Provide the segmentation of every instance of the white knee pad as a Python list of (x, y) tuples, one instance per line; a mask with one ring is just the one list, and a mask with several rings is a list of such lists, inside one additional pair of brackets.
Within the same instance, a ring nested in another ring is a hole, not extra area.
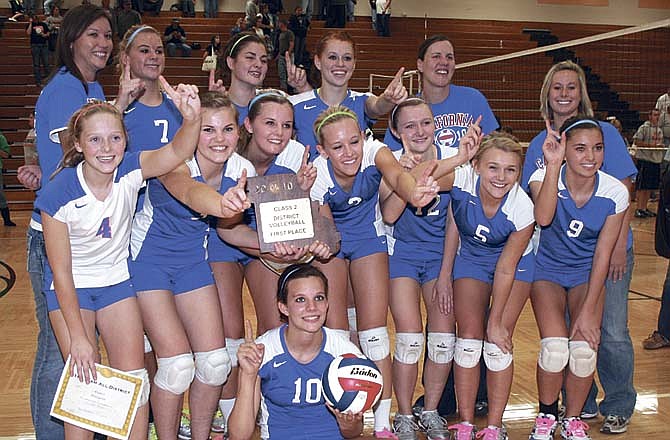
[(204, 352), (195, 352), (195, 376), (201, 383), (212, 386), (219, 386), (226, 382), (228, 376), (232, 368), (232, 364), (226, 347)]
[(395, 349), (394, 356), (395, 360), (404, 364), (415, 364), (419, 362), (423, 349), (424, 341), (424, 337), (423, 333), (396, 333)]
[(454, 360), (457, 365), (463, 368), (474, 368), (478, 363), (482, 353), (483, 341), (476, 339), (469, 339), (457, 338), (455, 347)]
[(349, 330), (339, 329), (331, 329), (332, 332), (336, 334), (349, 341), (350, 339), (350, 332)]
[(158, 368), (154, 380), (155, 385), (162, 389), (177, 395), (184, 393), (189, 387), (195, 375), (195, 365), (192, 353), (186, 353), (167, 358), (158, 358), (157, 361)]
[(487, 367), (490, 371), (497, 372), (507, 369), (511, 364), (513, 359), (513, 355), (511, 352), (506, 354), (496, 344), (485, 342), (484, 345), (484, 360)]
[(427, 341), (427, 346), (428, 358), (432, 361), (438, 364), (446, 364), (452, 361), (454, 356), (456, 340), (455, 333), (428, 332)]
[(550, 337), (541, 339), (541, 346), (538, 361), (539, 367), (543, 370), (550, 373), (557, 373), (563, 371), (569, 360), (569, 355), (568, 338), (562, 337)]
[(379, 327), (358, 332), (360, 344), (363, 354), (373, 361), (379, 361), (389, 356), (390, 354), (390, 342), (388, 332), (386, 327)]
[(144, 353), (151, 353), (153, 350), (152, 346), (146, 334), (143, 335), (144, 343)]
[(146, 369), (142, 368), (142, 369), (127, 371), (128, 374), (135, 376), (142, 379), (142, 388), (138, 400), (138, 408), (144, 405), (148, 402), (150, 394), (150, 382), (148, 373)]
[(226, 346), (231, 362), (231, 368), (234, 368), (238, 366), (238, 361), (237, 354), (240, 346), (245, 342), (244, 338), (236, 339), (226, 338)]
[(592, 349), (586, 341), (569, 341), (569, 370), (576, 376), (582, 378), (588, 377), (595, 372), (597, 361), (597, 352)]
[(349, 328), (350, 333), (351, 332), (356, 332), (357, 330), (357, 318), (356, 309), (355, 307), (351, 307), (347, 309)]

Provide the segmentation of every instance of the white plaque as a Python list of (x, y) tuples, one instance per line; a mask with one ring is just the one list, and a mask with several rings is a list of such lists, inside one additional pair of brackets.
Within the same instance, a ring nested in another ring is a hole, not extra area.
[(309, 239), (314, 237), (314, 228), (312, 218), (311, 206), (309, 198), (295, 199), (260, 203), (259, 208), (261, 213), (263, 241), (266, 243), (271, 243), (302, 239)]

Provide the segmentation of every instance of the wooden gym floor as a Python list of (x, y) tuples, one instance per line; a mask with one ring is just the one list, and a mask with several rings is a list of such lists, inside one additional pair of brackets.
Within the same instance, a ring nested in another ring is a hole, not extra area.
[[(633, 219), (632, 225), (635, 237), (635, 269), (629, 297), (629, 319), (631, 336), (635, 350), (635, 383), (638, 394), (636, 409), (628, 433), (618, 436), (623, 439), (638, 440), (669, 438), (665, 431), (665, 421), (670, 418), (670, 349), (647, 351), (642, 349), (641, 342), (656, 326), (662, 288), (668, 261), (655, 255), (654, 248), (653, 219)], [(30, 416), (29, 399), (30, 376), (36, 341), (37, 327), (34, 316), (33, 296), (26, 270), (26, 254), (25, 233), (29, 219), (29, 212), (12, 212), (12, 218), (19, 226), (15, 228), (0, 227), (0, 260), (12, 267), (17, 275), (16, 286), (0, 300), (0, 428), (0, 439), (28, 439), (35, 438)], [(537, 401), (535, 379), (535, 369), (539, 339), (529, 303), (521, 317), (514, 336), (515, 352), (515, 378), (509, 403), (505, 413), (505, 421), (511, 439), (526, 439), (535, 417)], [(592, 438), (599, 439), (611, 437), (598, 432), (602, 418), (590, 421)], [(248, 316), (253, 316), (253, 306), (248, 296), (244, 298)], [(482, 428), (487, 422), (481, 418), (476, 424)], [(0, 266), (0, 277), (7, 276), (6, 270)], [(371, 427), (366, 424), (366, 432), (370, 433)], [(392, 322), (389, 315), (389, 325), (392, 330)]]

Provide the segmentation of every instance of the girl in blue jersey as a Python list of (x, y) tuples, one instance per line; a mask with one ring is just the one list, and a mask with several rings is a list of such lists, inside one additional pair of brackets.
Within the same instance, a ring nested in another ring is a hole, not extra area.
[[(184, 117), (184, 124), (172, 143), (159, 150), (124, 156), (126, 134), (121, 115), (112, 105), (102, 102), (88, 104), (74, 114), (68, 125), (70, 145), (59, 170), (35, 205), (41, 211), (48, 259), (44, 283), (51, 322), (63, 356), (71, 359), (71, 373), (88, 382), (96, 378), (95, 363), (101, 361), (96, 339), (96, 329), (104, 341), (110, 365), (142, 378), (144, 386), (137, 418), (130, 438), (146, 438), (147, 427), (149, 382), (143, 359), (142, 321), (127, 265), (128, 248), (133, 209), (137, 198), (137, 192), (146, 178), (165, 174), (191, 155), (200, 122), (200, 104), (196, 87), (181, 85), (174, 91), (162, 80)], [(82, 428), (65, 423), (66, 438), (88, 436)]]
[(476, 435), (487, 440), (504, 440), (508, 438), (502, 423), (502, 416), (509, 397), (513, 376), (512, 337), (516, 323), (530, 293), (534, 261), (530, 240), (534, 227), (533, 205), (529, 197), (518, 185), (522, 164), (522, 148), (515, 139), (494, 133), (484, 139), (472, 162), (456, 170), (456, 175), (451, 193), (453, 220), (449, 225), (446, 242), (460, 244), (457, 255), (444, 255), (443, 269), (451, 273), (453, 278), (453, 305), (458, 330), (454, 353), (455, 386), (461, 422), (452, 426), (457, 440), (470, 440), (475, 438), (474, 416), (476, 399), (480, 376), (480, 360), (482, 353), (487, 367), (488, 413), (488, 425)]
[(307, 264), (296, 264), (288, 267), (279, 279), (275, 301), (285, 324), (267, 332), (254, 341), (250, 322), (246, 320), (245, 343), (240, 346), (238, 354), (240, 369), (239, 389), (235, 406), (230, 418), (229, 431), (231, 438), (243, 440), (252, 438), (258, 413), (260, 408), (261, 439), (332, 440), (359, 437), (362, 430), (362, 414), (342, 414), (335, 410), (329, 411), (322, 395), (321, 376), (335, 357), (348, 353), (360, 354), (359, 349), (345, 337), (324, 326), (328, 309), (328, 280), (321, 271)]
[[(418, 428), (411, 413), (412, 402), (424, 340), (420, 303), (421, 296), (426, 304), (428, 333), (428, 355), (424, 376), (425, 404), (420, 423), (431, 439), (449, 435), (445, 421), (437, 413), (437, 406), (451, 367), (455, 340), (453, 315), (450, 305), (438, 300), (435, 284), (440, 271), (444, 242), (438, 238), (445, 235), (447, 213), (450, 197), (447, 191), (453, 181), (453, 177), (426, 207), (419, 209), (409, 206), (383, 183), (380, 189), (380, 203), (384, 221), (393, 225), (392, 242), (392, 252), (389, 258), (390, 286), (390, 305), (396, 329), (396, 344), (393, 367), (394, 388), (398, 405), (398, 411), (394, 419), (394, 432), (405, 438), (416, 438), (415, 432)], [(427, 103), (419, 98), (410, 98), (394, 108), (389, 119), (389, 124), (395, 136), (404, 140), (404, 149), (394, 152), (402, 166), (409, 170), (426, 161), (446, 159), (458, 151), (458, 156), (451, 160), (456, 165), (469, 161), (468, 148), (464, 147), (458, 150), (437, 147), (433, 142), (434, 123), (432, 113)], [(416, 249), (422, 249), (421, 256), (417, 255)]]
[[(317, 137), (320, 156), (314, 161), (317, 177), (311, 191), (312, 199), (319, 201), (326, 215), (332, 215), (342, 239), (339, 253), (325, 265), (320, 266), (337, 288), (330, 301), (337, 306), (329, 311), (329, 319), (336, 323), (336, 328), (347, 328), (346, 301), (347, 286), (351, 283), (356, 304), (359, 338), (363, 352), (378, 365), (387, 383), (391, 383), (391, 366), (389, 341), (386, 325), (388, 305), (388, 255), (384, 232), (376, 230), (381, 221), (377, 204), (382, 177), (401, 198), (416, 207), (423, 207), (435, 198), (438, 184), (429, 175), (435, 167), (434, 163), (426, 164), (417, 180), (402, 168), (391, 152), (384, 144), (374, 140), (366, 141), (354, 111), (342, 106), (334, 106), (322, 113), (314, 123), (314, 132)], [(375, 431), (378, 438), (395, 438), (389, 429), (391, 387), (386, 387), (375, 411)]]
[[(561, 385), (566, 387), (566, 413), (562, 423), (562, 437), (567, 440), (589, 439), (587, 424), (581, 421), (580, 414), (589, 391), (595, 370), (605, 292), (604, 284), (608, 274), (610, 262), (628, 204), (628, 191), (620, 181), (599, 170), (604, 156), (603, 131), (595, 119), (575, 117), (565, 121), (559, 134), (546, 121), (547, 135), (543, 145), (544, 167), (537, 170), (529, 177), (530, 187), (535, 202), (535, 215), (538, 225), (542, 227), (537, 255), (531, 299), (541, 338), (541, 345), (537, 374), (540, 410), (530, 438), (536, 440), (552, 439), (556, 424), (555, 414)], [(565, 320), (566, 309), (570, 317), (569, 327)]]
[(388, 113), (394, 105), (403, 101), (407, 96), (407, 91), (402, 82), (403, 67), (399, 70), (382, 95), (378, 97), (370, 93), (359, 93), (349, 89), (349, 82), (355, 69), (356, 51), (356, 45), (351, 35), (343, 31), (332, 31), (323, 36), (317, 44), (314, 59), (314, 65), (320, 73), (321, 83), (319, 88), (290, 97), (295, 109), (296, 119), (296, 139), (303, 144), (310, 147), (310, 160), (314, 160), (317, 156), (316, 141), (313, 130), (313, 123), (320, 114), (329, 107), (340, 105), (351, 109), (357, 116), (361, 130), (366, 130), (369, 121), (374, 120)]
[[(152, 407), (157, 432), (160, 437), (175, 438), (182, 394), (190, 387), (189, 404), (191, 415), (191, 433), (193, 438), (207, 438), (215, 409), (224, 383), (230, 370), (230, 359), (226, 349), (219, 301), (206, 254), (206, 246), (209, 224), (207, 216), (228, 217), (248, 207), (243, 191), (245, 172), (253, 172), (251, 165), (234, 153), (238, 139), (237, 114), (230, 101), (216, 92), (203, 93), (203, 117), (195, 156), (171, 173), (149, 182), (144, 208), (135, 217), (131, 247), (133, 258), (131, 265), (146, 331), (158, 359), (158, 369), (152, 394)], [(236, 203), (219, 195), (228, 191), (237, 194)]]

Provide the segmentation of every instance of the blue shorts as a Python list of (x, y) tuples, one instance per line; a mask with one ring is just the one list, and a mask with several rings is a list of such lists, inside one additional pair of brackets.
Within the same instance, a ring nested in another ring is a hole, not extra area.
[(563, 271), (559, 271), (553, 270), (537, 265), (535, 269), (534, 281), (550, 281), (562, 287), (567, 290), (588, 282), (590, 274), (590, 270), (585, 271), (583, 270), (572, 270), (569, 268)]
[(215, 234), (210, 234), (208, 238), (208, 262), (212, 263), (217, 262), (232, 262), (239, 263), (245, 266), (256, 258), (245, 253), (236, 247), (230, 245)]
[(386, 237), (385, 235), (367, 239), (355, 240), (342, 240), (339, 251), (336, 256), (338, 258), (347, 259), (351, 261), (377, 253), (382, 253), (387, 254), (388, 252)]
[(393, 255), (389, 256), (389, 271), (391, 279), (403, 277), (414, 279), (421, 285), (438, 278), (440, 272), (442, 259), (442, 251), (436, 252), (432, 250), (426, 249), (415, 248), (412, 252), (408, 252), (408, 244), (396, 241)]
[(202, 287), (214, 284), (214, 279), (209, 265), (205, 260), (192, 265), (165, 265), (142, 263), (144, 262), (131, 261), (129, 265), (132, 277), (132, 282), (137, 292), (153, 290), (165, 290), (170, 291), (174, 294), (186, 293)]
[[(467, 259), (457, 255), (454, 263), (453, 274), (453, 280), (464, 278), (472, 278), (489, 284), (493, 283), (495, 271), (495, 262), (488, 264)], [(531, 283), (534, 279), (535, 261), (535, 256), (533, 252), (529, 253), (521, 257), (517, 266), (514, 279), (520, 281)]]
[[(114, 285), (110, 286), (91, 288), (76, 288), (77, 298), (81, 309), (96, 311), (115, 303), (131, 297), (136, 297), (135, 290), (130, 280), (126, 280)], [(55, 290), (46, 290), (47, 307), (49, 312), (60, 309)]]

